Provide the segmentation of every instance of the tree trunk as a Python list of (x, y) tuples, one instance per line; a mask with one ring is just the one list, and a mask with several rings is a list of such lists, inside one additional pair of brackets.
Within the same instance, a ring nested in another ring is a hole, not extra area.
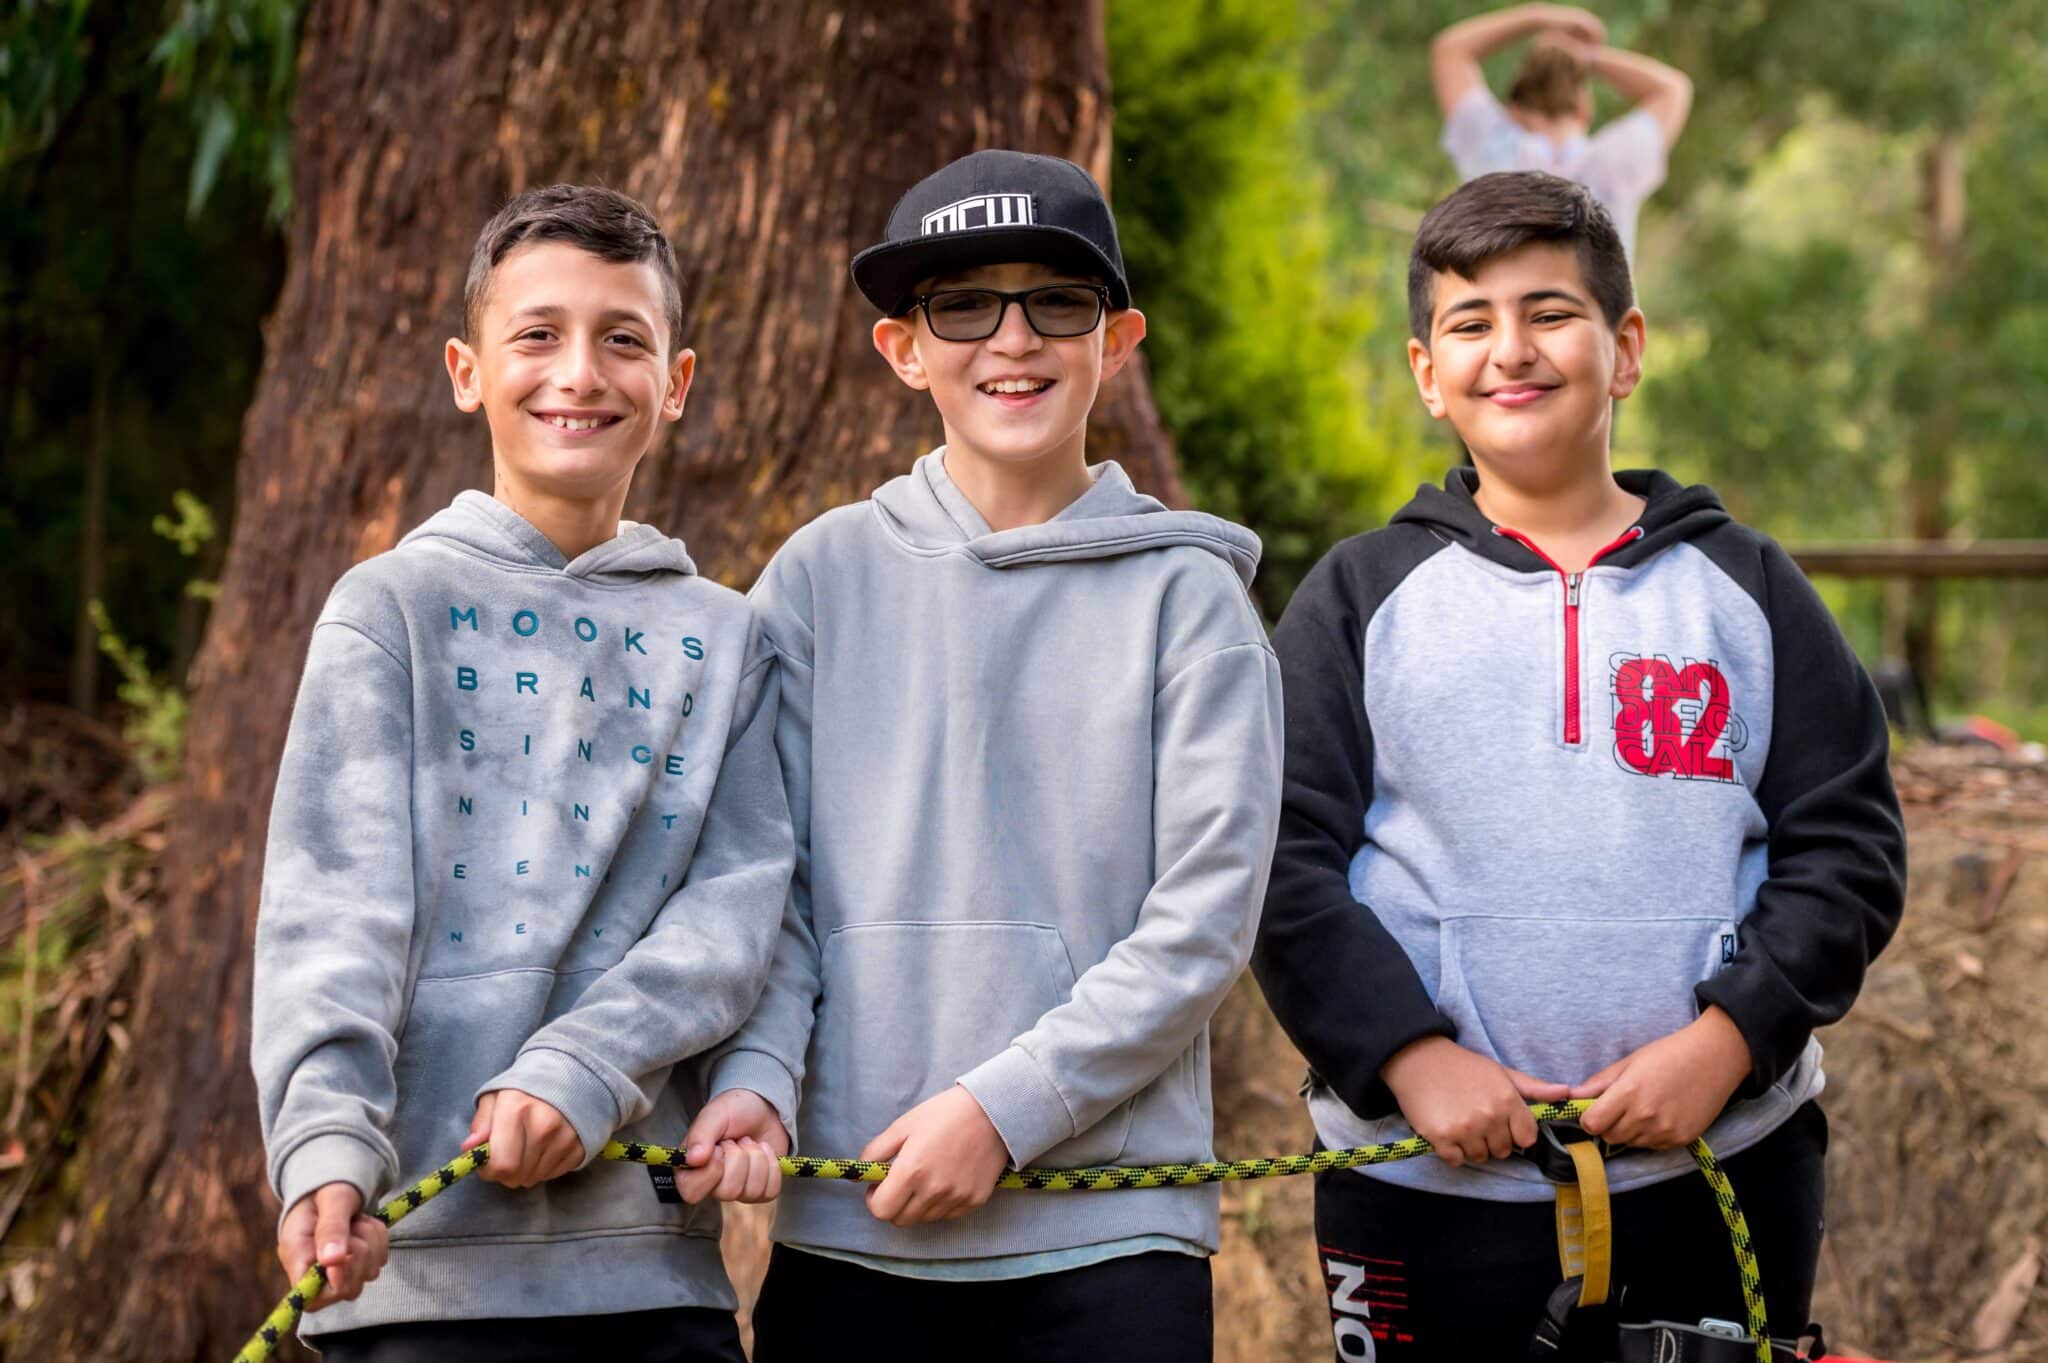
[(100, 684), (100, 651), (96, 624), (92, 617), (92, 605), (105, 596), (105, 532), (111, 413), (111, 387), (116, 361), (107, 327), (101, 326), (94, 366), (79, 546), (78, 600), (74, 618), (74, 644), (70, 675), (70, 706), (89, 718), (97, 715)]
[[(1937, 133), (1924, 155), (1924, 244), (1930, 279), (1927, 325), (1930, 336), (1942, 336), (1962, 350), (1964, 339), (1953, 336), (1943, 313), (1961, 266), (1965, 224), (1965, 161), (1962, 134), (1945, 129)], [(1952, 464), (1950, 449), (1959, 432), (1960, 416), (1955, 399), (1943, 384), (1922, 384), (1928, 390), (1911, 395), (1913, 445), (1908, 458), (1906, 497), (1907, 533), (1916, 540), (1947, 540), (1950, 526), (1948, 503)], [(1939, 581), (1915, 580), (1905, 587), (1904, 650), (1924, 705), (1929, 706), (1940, 673)]]
[[(157, 922), (135, 1015), (133, 1061), (95, 1107), (86, 1210), (76, 1244), (26, 1324), (23, 1359), (224, 1359), (281, 1290), (247, 1062), (251, 944), (270, 795), (310, 625), (336, 576), (489, 474), (487, 430), (451, 406), (439, 352), (459, 326), (463, 277), (475, 230), (512, 192), (558, 180), (607, 182), (649, 203), (676, 239), (685, 304), (685, 340), (700, 353), (699, 377), (681, 430), (644, 465), (627, 514), (679, 529), (710, 573), (742, 585), (788, 533), (828, 506), (863, 496), (938, 439), (929, 400), (898, 385), (869, 346), (870, 313), (846, 275), (850, 253), (878, 236), (897, 194), (949, 158), (992, 144), (1058, 153), (1105, 172), (1111, 121), (1100, 0), (997, 8), (953, 3), (631, 0), (581, 5), (406, 5), (337, 0), (312, 6), (301, 43), (290, 260), (238, 466), (237, 512), (220, 594), (197, 665), (185, 781), (166, 868), (173, 895)], [(1142, 374), (1126, 370), (1098, 406), (1095, 451), (1120, 458), (1139, 483), (1178, 502), (1180, 486)]]

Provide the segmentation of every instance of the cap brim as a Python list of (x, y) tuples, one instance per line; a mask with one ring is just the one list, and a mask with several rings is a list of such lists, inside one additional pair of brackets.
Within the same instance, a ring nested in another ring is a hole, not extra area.
[(905, 309), (919, 281), (987, 265), (1015, 262), (1035, 262), (1097, 276), (1110, 288), (1110, 306), (1125, 309), (1131, 302), (1121, 273), (1101, 250), (1081, 234), (1062, 227), (1038, 225), (985, 229), (875, 245), (858, 252), (851, 264), (852, 278), (865, 297), (883, 313), (894, 316)]

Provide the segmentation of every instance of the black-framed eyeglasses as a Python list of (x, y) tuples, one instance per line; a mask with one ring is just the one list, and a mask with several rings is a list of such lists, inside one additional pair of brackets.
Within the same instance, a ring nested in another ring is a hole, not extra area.
[(932, 333), (940, 339), (959, 342), (984, 340), (999, 331), (1007, 308), (1013, 303), (1021, 307), (1028, 325), (1042, 338), (1065, 338), (1089, 334), (1099, 324), (1108, 301), (1108, 287), (1094, 284), (1065, 283), (1039, 286), (1016, 292), (972, 288), (944, 289), (911, 298), (909, 307), (922, 309)]

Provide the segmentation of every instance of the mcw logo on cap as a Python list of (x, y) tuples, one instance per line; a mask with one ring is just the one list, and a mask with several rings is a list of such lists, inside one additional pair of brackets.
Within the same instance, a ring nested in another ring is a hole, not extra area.
[(961, 200), (927, 214), (922, 219), (922, 236), (995, 227), (1035, 224), (1035, 201), (1033, 195), (1018, 193), (980, 195)]

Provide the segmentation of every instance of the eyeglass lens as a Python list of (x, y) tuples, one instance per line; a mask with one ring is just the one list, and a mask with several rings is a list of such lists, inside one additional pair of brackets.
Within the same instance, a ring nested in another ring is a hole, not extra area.
[(947, 290), (932, 294), (926, 302), (927, 319), (934, 334), (944, 340), (964, 341), (986, 339), (1000, 328), (1004, 308), (1013, 297), (1021, 303), (1028, 324), (1042, 337), (1061, 338), (1091, 333), (1101, 318), (1102, 298), (1095, 290), (1079, 287), (1050, 285), (1007, 296), (997, 291), (973, 289)]

